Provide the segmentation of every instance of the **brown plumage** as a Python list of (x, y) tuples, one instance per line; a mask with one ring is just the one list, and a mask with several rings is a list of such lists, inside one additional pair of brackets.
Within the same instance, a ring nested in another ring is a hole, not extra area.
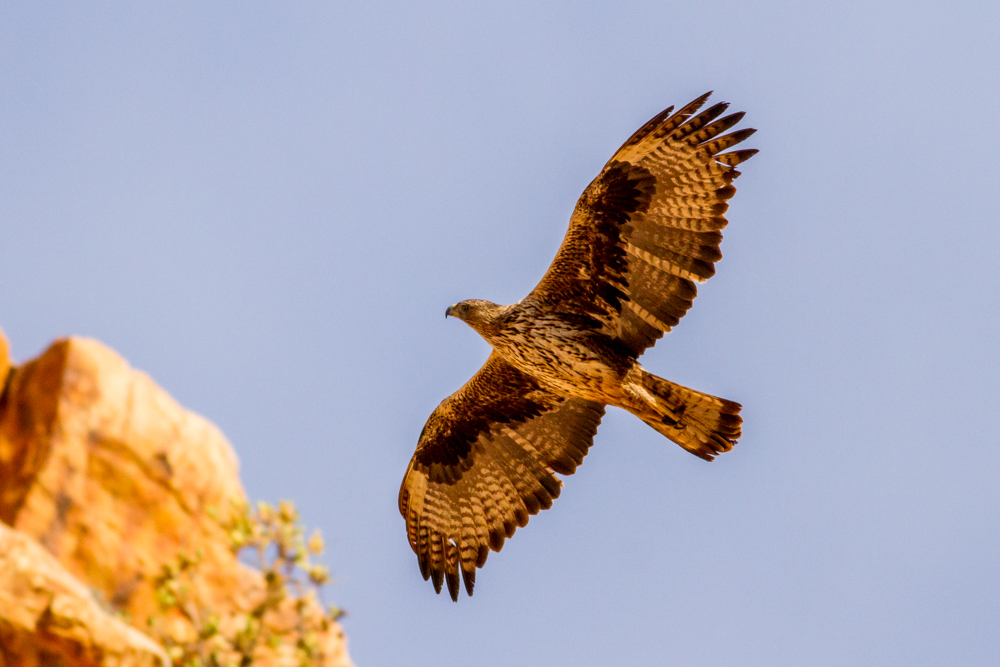
[(623, 408), (692, 453), (706, 460), (731, 449), (741, 434), (740, 405), (672, 383), (645, 371), (636, 359), (682, 318), (696, 295), (696, 284), (714, 275), (729, 200), (735, 192), (736, 166), (755, 154), (757, 150), (728, 150), (755, 132), (749, 128), (726, 134), (743, 116), (742, 112), (719, 118), (728, 106), (723, 102), (697, 114), (708, 93), (674, 113), (672, 107), (653, 118), (628, 139), (579, 198), (561, 248), (539, 285), (517, 304), (502, 306), (479, 300), (462, 301), (446, 311), (467, 323), (491, 344), (494, 352), (475, 376), (433, 412), (423, 430), (400, 489), (399, 506), (424, 579), (432, 579), (438, 593), (445, 582), (454, 601), (458, 598), (460, 573), (468, 594), (472, 595), (476, 569), (537, 511), (549, 508), (562, 489), (557, 474), (572, 475), (588, 451), (607, 404)]

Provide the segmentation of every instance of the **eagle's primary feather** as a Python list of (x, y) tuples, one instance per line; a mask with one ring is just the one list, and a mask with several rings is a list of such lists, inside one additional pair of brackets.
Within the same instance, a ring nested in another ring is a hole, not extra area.
[(742, 119), (743, 113), (722, 116), (728, 105), (721, 102), (699, 113), (709, 93), (674, 112), (672, 106), (654, 117), (625, 142), (581, 196), (572, 215), (567, 234), (550, 268), (535, 289), (518, 303), (507, 307), (473, 299), (451, 306), (447, 313), (465, 321), (491, 344), (494, 352), (475, 376), (431, 413), (400, 488), (399, 507), (422, 574), (440, 592), (446, 582), (452, 599), (458, 599), (460, 575), (471, 596), (477, 569), (532, 515), (551, 506), (562, 486), (555, 474), (572, 475), (590, 447), (607, 404), (624, 408), (687, 450), (707, 460), (733, 447), (741, 432), (740, 405), (681, 386), (646, 372), (636, 359), (682, 318), (696, 296), (696, 284), (713, 276), (734, 181), (740, 173), (734, 168), (757, 152), (751, 149), (729, 151), (755, 131), (746, 129), (724, 134)]

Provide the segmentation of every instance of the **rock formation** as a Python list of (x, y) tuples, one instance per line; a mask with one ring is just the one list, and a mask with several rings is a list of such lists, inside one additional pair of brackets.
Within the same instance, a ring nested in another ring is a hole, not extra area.
[[(129, 367), (122, 358), (96, 341), (74, 338), (57, 341), (36, 359), (10, 369), (5, 341), (0, 333), (0, 378), (8, 378), (0, 398), (0, 521), (9, 526), (12, 543), (32, 538), (57, 560), (43, 565), (60, 566), (89, 587), (108, 610), (121, 613), (137, 629), (146, 629), (146, 620), (158, 611), (153, 584), (163, 565), (182, 552), (201, 554), (197, 594), (209, 607), (237, 614), (250, 609), (266, 594), (261, 573), (241, 564), (231, 550), (222, 523), (235, 502), (244, 502), (235, 453), (220, 431), (210, 422), (182, 408), (146, 375)], [(23, 638), (30, 627), (31, 611), (41, 602), (20, 601), (15, 592), (0, 588), (0, 627), (16, 627)], [(319, 640), (326, 658), (323, 665), (350, 665), (340, 627), (335, 623)], [(81, 656), (101, 654), (90, 649), (66, 649), (65, 665), (116, 664), (146, 664), (131, 658), (101, 663)], [(89, 628), (120, 622), (106, 615), (103, 621), (92, 615), (80, 623)], [(177, 620), (176, 634), (195, 632)], [(260, 664), (277, 664), (262, 654)], [(38, 632), (39, 645), (49, 649)], [(0, 587), (11, 584), (3, 577)]]
[(0, 395), (1, 395), (6, 384), (6, 380), (11, 369), (11, 363), (8, 343), (4, 335), (2, 330), (0, 330)]
[(100, 607), (87, 587), (73, 576), (49, 553), (26, 535), (0, 524), (0, 664), (5, 667), (80, 666), (158, 667), (170, 664), (164, 650), (148, 637)]

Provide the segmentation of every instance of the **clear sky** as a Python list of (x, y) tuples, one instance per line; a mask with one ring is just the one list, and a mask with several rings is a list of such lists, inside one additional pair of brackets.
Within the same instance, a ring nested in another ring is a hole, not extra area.
[[(995, 665), (1000, 657), (1000, 379), (1000, 215), (996, 167), (1000, 146), (1000, 5), (994, 2), (451, 2), (241, 2), (2, 3), (0, 14), (0, 321), (21, 361), (67, 333), (97, 337), (143, 369), (186, 406), (217, 422), (233, 442), (251, 498), (297, 500), (308, 525), (323, 528), (334, 577), (327, 599), (346, 608), (351, 652), (359, 665)], [(743, 167), (716, 277), (702, 287), (692, 312), (642, 361), (658, 375), (744, 403), (745, 434), (735, 450), (710, 464), (694, 458), (626, 413), (610, 411), (585, 462), (551, 510), (533, 518), (480, 573), (475, 596), (454, 604), (421, 579), (396, 506), (399, 483), (427, 415), (486, 360), (488, 345), (462, 323), (442, 317), (446, 306), (465, 297), (515, 302), (535, 285), (555, 253), (576, 198), (623, 140), (654, 113), (710, 90), (746, 113), (760, 154)]]

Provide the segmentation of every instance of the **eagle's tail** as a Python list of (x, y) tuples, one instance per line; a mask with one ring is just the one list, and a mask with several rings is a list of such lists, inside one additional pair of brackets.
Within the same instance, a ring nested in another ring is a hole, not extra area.
[(693, 454), (706, 460), (713, 460), (716, 455), (731, 450), (741, 434), (740, 404), (703, 393), (674, 383), (647, 372), (640, 367), (635, 388), (645, 404), (641, 410), (631, 410), (647, 424)]

